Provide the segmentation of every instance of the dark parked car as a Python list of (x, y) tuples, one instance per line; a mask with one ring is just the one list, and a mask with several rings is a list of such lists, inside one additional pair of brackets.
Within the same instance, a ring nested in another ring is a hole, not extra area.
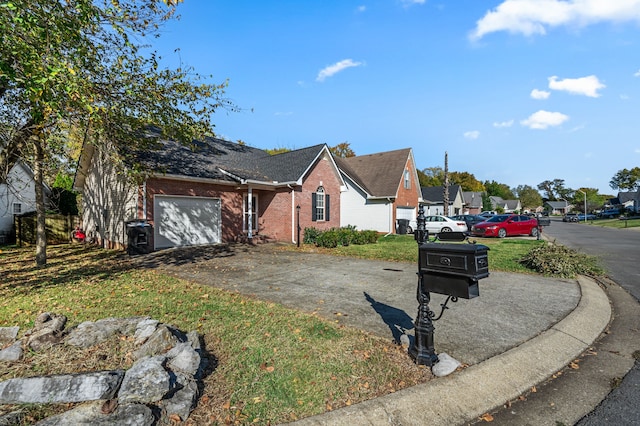
[(488, 219), (484, 222), (474, 225), (471, 232), (473, 236), (486, 237), (496, 236), (502, 238), (511, 235), (530, 235), (537, 238), (538, 232), (538, 224), (537, 219), (525, 215), (509, 214), (499, 214)]
[(617, 217), (621, 215), (621, 211), (618, 209), (609, 209), (602, 211), (599, 215), (599, 217), (604, 218), (613, 218)]
[(467, 225), (468, 230), (471, 231), (472, 228), (474, 224), (480, 223), (487, 220), (489, 218), (482, 216), (478, 215), (462, 214), (463, 215), (458, 215), (450, 216), (451, 219), (458, 221), (464, 221)]
[(564, 215), (562, 221), (565, 222), (578, 222), (578, 214), (576, 213), (568, 213)]

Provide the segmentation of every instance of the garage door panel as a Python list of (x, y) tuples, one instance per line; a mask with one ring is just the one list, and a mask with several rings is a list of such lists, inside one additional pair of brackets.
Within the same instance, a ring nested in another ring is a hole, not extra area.
[(219, 199), (199, 197), (155, 196), (154, 201), (154, 211), (155, 221), (154, 234), (155, 248), (164, 248), (178, 246), (213, 244), (221, 242), (221, 205)]

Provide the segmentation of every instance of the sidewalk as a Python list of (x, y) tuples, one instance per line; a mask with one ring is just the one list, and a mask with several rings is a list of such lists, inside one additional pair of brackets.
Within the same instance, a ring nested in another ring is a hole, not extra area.
[[(549, 278), (533, 275), (492, 272), (489, 277), (480, 281), (480, 297), (451, 304), (439, 321), (435, 322), (435, 348), (437, 353), (445, 352), (469, 367), (443, 378), (435, 378), (427, 383), (359, 404), (298, 421), (295, 425), (450, 425), (468, 422), (518, 396), (552, 375), (573, 360), (593, 342), (610, 321), (611, 309), (606, 294), (590, 279), (571, 280)], [(278, 251), (267, 245), (255, 247), (234, 246), (228, 253), (209, 255), (199, 250), (196, 269), (191, 262), (182, 262), (178, 252), (164, 251), (145, 258), (144, 262), (170, 271), (185, 278), (248, 294), (321, 316), (348, 326), (360, 328), (373, 334), (407, 344), (413, 337), (413, 320), (417, 312), (417, 265), (354, 259), (309, 253)], [(433, 294), (430, 307), (437, 314), (446, 296)], [(194, 254), (183, 252), (181, 258), (194, 260)]]

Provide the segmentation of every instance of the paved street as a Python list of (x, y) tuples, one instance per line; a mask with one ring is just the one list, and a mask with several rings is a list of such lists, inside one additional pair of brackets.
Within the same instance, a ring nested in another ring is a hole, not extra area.
[(591, 355), (583, 357), (577, 370), (568, 369), (558, 378), (539, 388), (537, 393), (529, 395), (526, 401), (503, 410), (495, 416), (494, 425), (507, 425), (552, 424), (547, 422), (555, 411), (569, 410), (581, 400), (603, 391), (606, 397), (599, 406), (576, 424), (581, 426), (612, 425), (636, 425), (640, 423), (640, 365), (638, 361), (618, 386), (614, 382), (621, 380), (620, 373), (626, 363), (633, 362), (631, 352), (640, 350), (640, 322), (638, 318), (640, 291), (640, 269), (637, 264), (640, 257), (640, 229), (610, 229), (592, 225), (565, 223), (555, 217), (550, 227), (544, 229), (546, 237), (568, 247), (599, 257), (612, 280), (621, 286), (610, 286), (607, 291), (614, 307), (614, 319), (607, 334), (594, 347)]

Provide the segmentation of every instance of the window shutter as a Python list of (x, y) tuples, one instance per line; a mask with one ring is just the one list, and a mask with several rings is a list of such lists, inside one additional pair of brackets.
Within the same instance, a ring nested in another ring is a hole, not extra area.
[(316, 220), (316, 192), (312, 193), (312, 216), (311, 220), (315, 222)]
[(327, 193), (325, 196), (325, 221), (329, 221), (330, 219), (330, 197)]

